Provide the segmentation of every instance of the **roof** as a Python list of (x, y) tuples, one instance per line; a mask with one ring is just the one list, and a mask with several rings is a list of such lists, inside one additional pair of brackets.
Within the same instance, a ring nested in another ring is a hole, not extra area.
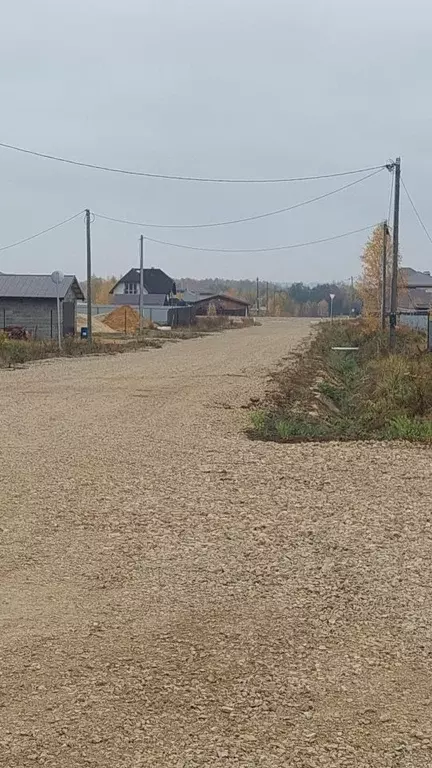
[(400, 273), (405, 284), (408, 288), (432, 288), (432, 277), (429, 271), (421, 272), (408, 267), (403, 267), (400, 269)]
[[(168, 303), (165, 292), (164, 294), (143, 294), (143, 306), (162, 306)], [(115, 304), (121, 306), (125, 306), (129, 305), (134, 307), (138, 307), (140, 298), (139, 294), (121, 294), (115, 296)]]
[[(6, 274), (0, 273), (0, 298), (25, 298), (48, 299), (56, 299), (57, 295), (57, 286), (52, 279), (50, 275)], [(65, 275), (59, 287), (59, 293), (60, 299), (63, 299), (71, 287), (77, 298), (83, 300), (84, 296), (78, 282), (77, 278), (73, 275)]]
[[(159, 268), (143, 269), (144, 275), (144, 286), (146, 291), (150, 294), (161, 294), (176, 293), (175, 281)], [(112, 294), (117, 286), (123, 283), (140, 283), (140, 270), (137, 268), (132, 268), (124, 276), (123, 275), (110, 292)]]
[(166, 293), (160, 294), (154, 294), (148, 293), (150, 294), (144, 294), (142, 298), (143, 298), (143, 306), (163, 306), (166, 302)]
[(400, 291), (398, 298), (398, 310), (413, 310), (421, 308), (427, 308), (431, 307), (432, 301), (432, 293), (429, 292), (423, 289), (416, 288), (414, 289), (404, 290)]
[(229, 301), (246, 306), (250, 306), (249, 302), (241, 298), (227, 294), (221, 294), (217, 294), (209, 295), (200, 298), (196, 300), (191, 301), (194, 305), (213, 301), (217, 299), (220, 299)]

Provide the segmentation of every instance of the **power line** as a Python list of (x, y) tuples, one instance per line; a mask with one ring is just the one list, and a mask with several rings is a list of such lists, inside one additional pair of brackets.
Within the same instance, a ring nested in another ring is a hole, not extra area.
[(28, 237), (5, 246), (0, 247), (0, 252), (17, 246), (30, 241), (40, 236), (50, 232), (77, 218), (82, 215), (85, 211), (81, 211), (76, 214), (48, 228), (38, 232)]
[(291, 206), (275, 210), (252, 216), (230, 220), (215, 222), (195, 224), (159, 224), (144, 222), (140, 222), (123, 219), (119, 219), (100, 214), (97, 214), (100, 218), (119, 223), (146, 228), (179, 229), (195, 229), (217, 227), (259, 220), (288, 212), (321, 200), (343, 191), (364, 181), (380, 173), (383, 169), (379, 169), (367, 175), (334, 190), (295, 204)]
[(153, 173), (144, 171), (139, 171), (117, 168), (79, 161), (50, 154), (31, 150), (6, 143), (0, 141), (0, 147), (33, 156), (76, 166), (119, 174), (169, 180), (214, 183), (237, 183), (244, 184), (248, 183), (253, 184), (285, 183), (324, 179), (350, 175), (384, 169), (385, 165), (374, 166), (341, 172), (317, 175), (287, 178), (273, 178), (257, 179), (251, 178), (247, 179), (199, 177)]
[(432, 245), (432, 238), (418, 211), (408, 190), (404, 182), (404, 180), (401, 176), (401, 183), (415, 214), (421, 226)]
[[(146, 241), (177, 248), (203, 252), (226, 253), (258, 253), (287, 250), (299, 248), (337, 240), (345, 237), (363, 232), (374, 228), (377, 224), (376, 223), (359, 229), (346, 232), (330, 237), (300, 243), (283, 245), (273, 247), (257, 248), (230, 249), (224, 248), (216, 248), (202, 247), (182, 244), (165, 241), (149, 237), (145, 237)], [(103, 218), (99, 215), (95, 214), (96, 218)]]

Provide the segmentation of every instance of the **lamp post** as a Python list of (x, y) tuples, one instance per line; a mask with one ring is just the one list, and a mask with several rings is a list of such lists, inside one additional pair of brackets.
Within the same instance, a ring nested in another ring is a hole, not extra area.
[(60, 271), (55, 271), (51, 274), (51, 278), (56, 286), (57, 312), (57, 323), (58, 341), (58, 345), (60, 352), (62, 347), (61, 319), (60, 306), (60, 284), (63, 282), (64, 276)]
[(334, 293), (330, 293), (332, 294), (329, 294), (330, 298), (330, 317), (332, 323), (333, 321), (333, 303), (335, 298), (335, 294)]

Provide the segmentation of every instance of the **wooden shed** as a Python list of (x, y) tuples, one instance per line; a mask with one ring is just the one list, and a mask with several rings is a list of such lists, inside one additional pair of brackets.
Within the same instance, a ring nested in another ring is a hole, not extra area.
[(230, 316), (236, 316), (247, 317), (249, 312), (249, 303), (243, 299), (226, 294), (217, 294), (206, 296), (192, 303), (195, 310), (195, 314), (200, 316), (212, 314)]

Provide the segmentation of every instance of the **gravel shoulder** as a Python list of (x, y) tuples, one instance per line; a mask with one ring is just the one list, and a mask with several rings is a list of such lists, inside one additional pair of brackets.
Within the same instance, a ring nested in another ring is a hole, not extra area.
[(249, 398), (263, 394), (267, 371), (311, 330), (307, 320), (266, 320), (261, 327), (232, 331), (121, 356), (41, 362), (19, 371), (0, 371), (1, 435), (0, 561), (0, 765), (15, 768), (42, 765), (57, 768), (269, 768), (291, 766), (303, 768), (429, 768), (432, 764), (432, 483), (430, 451), (422, 447), (382, 444), (281, 445), (248, 441), (242, 432)]

